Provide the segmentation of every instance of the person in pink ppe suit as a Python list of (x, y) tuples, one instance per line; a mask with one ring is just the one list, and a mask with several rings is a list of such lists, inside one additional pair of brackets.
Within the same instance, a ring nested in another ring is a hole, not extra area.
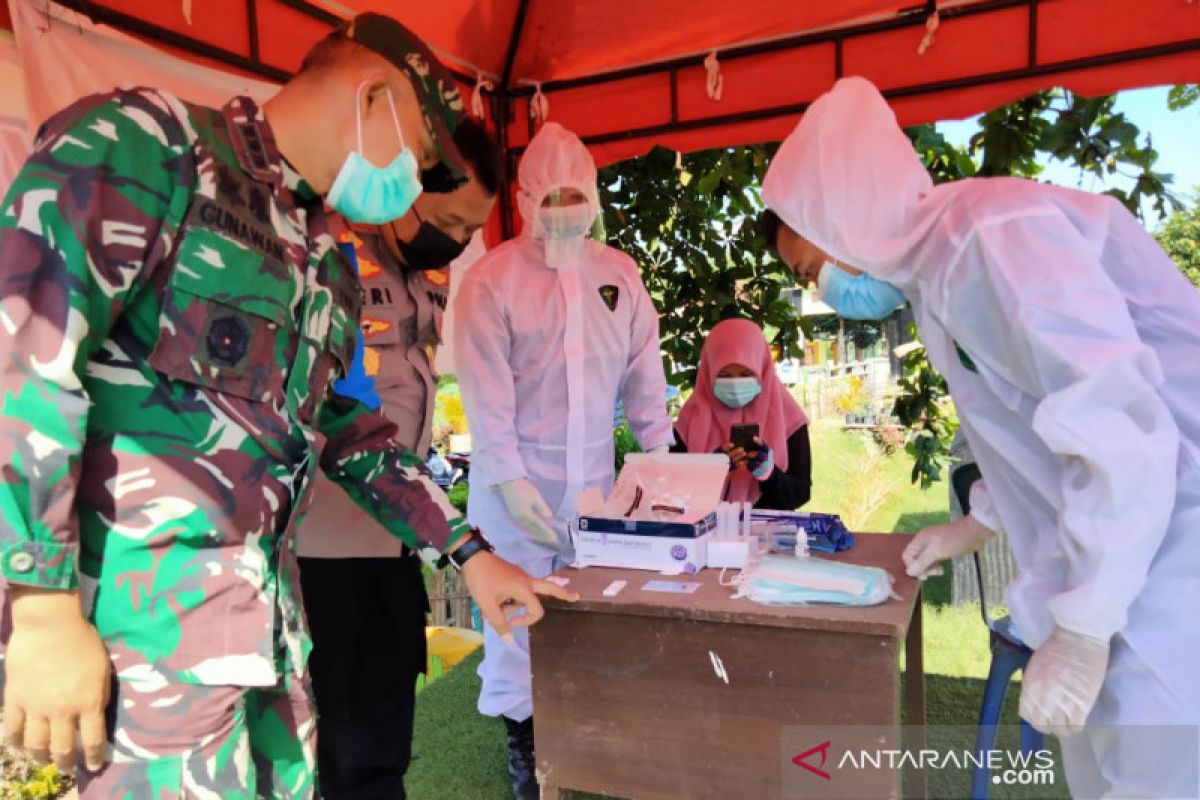
[(923, 575), (943, 559), (972, 552), (998, 530), (1006, 532), (1020, 571), (1005, 597), (1020, 636), (1035, 651), (1023, 675), (1020, 712), (1033, 726), (1061, 736), (1065, 771), (1074, 797), (1199, 797), (1200, 691), (1193, 662), (1200, 649), (1200, 360), (1200, 296), (1132, 215), (1110, 197), (1009, 178), (965, 180), (935, 187), (883, 97), (866, 79), (846, 78), (813, 104), (778, 152), (764, 181), (763, 199), (782, 221), (775, 244), (799, 281), (811, 281), (825, 263), (855, 275), (853, 290), (872, 293), (871, 281), (888, 281), (909, 299), (930, 361), (944, 375), (983, 478), (973, 486), (969, 516), (921, 531), (903, 554), (909, 574)]
[[(456, 302), (455, 351), (461, 389), (473, 442), (468, 518), (486, 529), (499, 554), (544, 578), (574, 559), (567, 527), (576, 517), (575, 495), (592, 487), (608, 494), (614, 482), (613, 413), (618, 398), (643, 450), (666, 450), (674, 439), (665, 405), (666, 387), (659, 342), (658, 316), (632, 258), (587, 237), (599, 212), (596, 168), (591, 156), (577, 136), (553, 122), (545, 124), (531, 141), (520, 163), (518, 205), (524, 221), (522, 235), (490, 251), (465, 274)], [(483, 683), (478, 705), (481, 714), (503, 717), (508, 731), (509, 769), (515, 798), (537, 798), (538, 788), (534, 773), (532, 708), (527, 637), (515, 631), (515, 644), (505, 644), (490, 627), (485, 629), (485, 656), (479, 670)]]

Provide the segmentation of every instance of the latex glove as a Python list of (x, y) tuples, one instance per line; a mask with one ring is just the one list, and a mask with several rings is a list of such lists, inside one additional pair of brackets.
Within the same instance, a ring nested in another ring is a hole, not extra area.
[(557, 534), (549, 523), (553, 515), (537, 488), (526, 477), (499, 484), (498, 488), (510, 517), (521, 527), (540, 541), (550, 544), (557, 544)]
[(757, 436), (754, 440), (759, 449), (750, 456), (747, 462), (747, 467), (754, 478), (760, 482), (769, 478), (774, 471), (775, 465), (771, 449)]
[(504, 642), (512, 645), (511, 625), (528, 626), (537, 622), (545, 613), (536, 595), (552, 596), (570, 602), (578, 600), (578, 595), (547, 581), (534, 579), (518, 567), (488, 552), (480, 552), (470, 558), (463, 567), (462, 573), (468, 589), (478, 605), (482, 616), (496, 631)]
[(941, 573), (940, 561), (974, 552), (995, 536), (995, 532), (979, 523), (974, 517), (967, 515), (954, 522), (932, 526), (921, 531), (904, 549), (902, 556), (908, 575), (922, 579)]
[(107, 757), (105, 710), (110, 696), (110, 657), (95, 628), (81, 614), (78, 592), (56, 591), (11, 585), (13, 628), (5, 660), (4, 723), (6, 738), (11, 745), (26, 748), (37, 763), (52, 761), (62, 772), (73, 774), (76, 762), (76, 735), (78, 731), (88, 771), (101, 770)]
[(1052, 634), (1033, 654), (1024, 671), (1019, 709), (1020, 716), (1041, 732), (1061, 736), (1077, 732), (1083, 728), (1099, 694), (1108, 666), (1109, 642), (1056, 627)]

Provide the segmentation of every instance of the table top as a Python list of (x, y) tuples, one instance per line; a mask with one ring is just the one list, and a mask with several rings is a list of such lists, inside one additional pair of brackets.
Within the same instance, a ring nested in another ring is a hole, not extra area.
[[(664, 576), (650, 570), (592, 567), (580, 569), (568, 567), (556, 574), (569, 580), (566, 588), (579, 594), (581, 598), (574, 604), (551, 598), (542, 599), (548, 609), (730, 623), (800, 629), (834, 631), (903, 638), (906, 634), (914, 606), (919, 597), (919, 582), (905, 574), (900, 553), (913, 537), (905, 534), (856, 534), (857, 542), (854, 548), (837, 554), (820, 554), (816, 557), (848, 563), (881, 567), (889, 571), (895, 581), (894, 590), (900, 599), (893, 598), (880, 605), (867, 607), (819, 606), (801, 607), (761, 605), (746, 598), (733, 599), (734, 588), (719, 585), (720, 569), (705, 569), (694, 575)], [(700, 588), (689, 594), (647, 591), (642, 588), (648, 581), (699, 582)], [(604, 597), (602, 591), (618, 578), (628, 583), (615, 597)], [(727, 570), (726, 580), (737, 574), (737, 570)]]

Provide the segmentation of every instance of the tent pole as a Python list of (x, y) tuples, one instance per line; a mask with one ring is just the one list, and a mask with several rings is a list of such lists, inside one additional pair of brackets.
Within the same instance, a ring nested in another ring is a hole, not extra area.
[(259, 39), (257, 9), (257, 0), (246, 0), (246, 9), (248, 25), (249, 51), (251, 60), (257, 62), (261, 63), (259, 45)]
[(516, 58), (525, 22), (529, 4), (529, 0), (519, 0), (509, 38), (499, 90), (507, 94), (509, 90)]
[(512, 238), (515, 232), (515, 211), (512, 200), (512, 176), (514, 172), (514, 159), (509, 146), (508, 130), (513, 110), (513, 100), (502, 89), (493, 93), (491, 98), (493, 119), (495, 123), (497, 140), (502, 160), (500, 185), (498, 191), (498, 209), (500, 217), (501, 236), (505, 240)]
[(519, 0), (509, 38), (500, 82), (493, 96), (493, 105), (499, 145), (503, 160), (502, 184), (500, 188), (499, 206), (502, 237), (506, 240), (512, 238), (515, 232), (515, 211), (512, 200), (512, 177), (515, 171), (515, 158), (509, 146), (509, 127), (514, 121), (514, 100), (510, 85), (520, 42), (528, 11), (529, 0)]

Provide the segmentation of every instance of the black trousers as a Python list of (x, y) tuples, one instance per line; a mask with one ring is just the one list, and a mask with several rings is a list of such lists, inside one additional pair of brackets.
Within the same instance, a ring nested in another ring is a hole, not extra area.
[(429, 606), (418, 558), (408, 555), (398, 558), (300, 559), (302, 595), (314, 646), (309, 663), (317, 711), (317, 780), (321, 797), (331, 800), (395, 800), (405, 798), (403, 778), (410, 761), (416, 677), (426, 669), (425, 622)]

